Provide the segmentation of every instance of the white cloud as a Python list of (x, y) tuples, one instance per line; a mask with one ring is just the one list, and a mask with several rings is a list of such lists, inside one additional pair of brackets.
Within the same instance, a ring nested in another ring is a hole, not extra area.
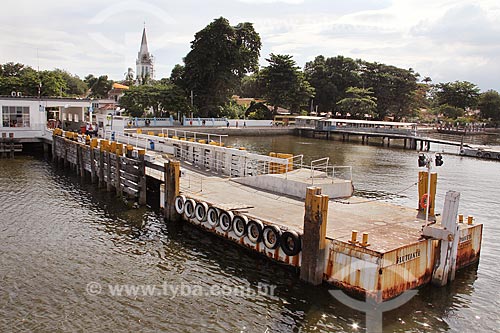
[(185, 0), (171, 6), (160, 0), (143, 1), (131, 0), (122, 2), (111, 0), (104, 8), (98, 0), (65, 3), (54, 0), (44, 1), (43, 7), (33, 0), (19, 0), (4, 4), (0, 13), (0, 63), (15, 60), (36, 66), (36, 49), (39, 49), (40, 65), (48, 68), (63, 67), (81, 76), (93, 72), (97, 74), (108, 73), (115, 79), (120, 79), (128, 67), (134, 67), (144, 21), (146, 21), (150, 49), (156, 57), (157, 73), (160, 77), (168, 76), (172, 67), (188, 53), (194, 34), (217, 17), (224, 16), (233, 24), (246, 21), (253, 22), (262, 39), (261, 66), (266, 64), (265, 58), (272, 52), (292, 54), (300, 67), (319, 54), (329, 57), (341, 55), (414, 69), (423, 75), (432, 77), (434, 81), (468, 80), (477, 84), (483, 89), (500, 89), (491, 74), (500, 72), (500, 3), (495, 0), (402, 0), (387, 1), (363, 0), (352, 2), (318, 1), (312, 3), (300, 0), (214, 0), (209, 4), (191, 0)]

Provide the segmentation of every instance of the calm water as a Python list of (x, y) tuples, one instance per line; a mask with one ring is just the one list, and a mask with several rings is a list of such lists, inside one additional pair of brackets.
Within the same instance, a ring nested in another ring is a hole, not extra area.
[[(187, 225), (164, 222), (156, 211), (130, 209), (111, 195), (84, 184), (69, 173), (64, 173), (40, 158), (17, 156), (15, 160), (0, 160), (0, 332), (34, 331), (45, 332), (87, 331), (92, 332), (158, 331), (175, 332), (364, 332), (364, 315), (341, 304), (330, 296), (327, 287), (314, 288), (301, 283), (293, 270), (271, 262)], [(487, 332), (498, 331), (500, 320), (498, 291), (500, 287), (498, 256), (500, 252), (500, 226), (498, 216), (500, 209), (500, 163), (445, 155), (445, 164), (439, 169), (438, 195), (441, 199), (448, 189), (461, 191), (460, 211), (467, 215), (473, 215), (485, 225), (481, 258), (479, 265), (460, 271), (454, 284), (443, 288), (425, 287), (411, 301), (400, 308), (384, 315), (384, 332)], [(284, 136), (268, 138), (232, 138), (232, 142), (263, 153), (271, 151), (304, 154), (307, 160), (327, 156), (337, 165), (352, 165), (355, 186), (359, 194), (413, 207), (417, 203), (416, 180), (418, 171), (415, 152), (371, 146)], [(244, 295), (224, 295), (216, 296), (159, 294), (155, 295), (111, 296), (108, 285), (194, 286), (205, 290), (215, 285), (236, 287), (241, 286), (256, 291), (261, 283), (275, 286), (274, 295), (251, 293)], [(92, 282), (99, 283), (102, 289), (98, 295), (87, 287)]]

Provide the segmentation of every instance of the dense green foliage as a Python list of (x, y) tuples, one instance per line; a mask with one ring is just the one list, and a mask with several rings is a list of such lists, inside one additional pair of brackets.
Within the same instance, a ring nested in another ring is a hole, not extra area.
[(307, 105), (310, 98), (314, 96), (314, 89), (312, 88), (302, 72), (290, 55), (279, 55), (271, 54), (269, 59), (265, 59), (269, 62), (269, 65), (261, 70), (259, 74), (259, 79), (264, 98), (273, 108), (275, 115), (279, 106), (288, 108), (293, 112), (299, 113), (302, 106)]
[(40, 90), (40, 96), (63, 97), (72, 97), (85, 96), (88, 89), (87, 84), (79, 78), (65, 71), (58, 69), (51, 71), (37, 71), (30, 67), (19, 63), (9, 62), (0, 66), (0, 95), (9, 95), (13, 92), (19, 92), (25, 96), (38, 96)]
[(168, 117), (171, 113), (175, 114), (179, 113), (186, 115), (190, 109), (183, 90), (172, 84), (154, 84), (152, 85), (145, 85), (133, 86), (123, 94), (125, 95), (120, 98), (120, 106), (124, 108), (130, 116), (141, 117), (151, 108), (154, 117)]
[(252, 23), (242, 23), (234, 27), (229, 24), (228, 20), (222, 17), (215, 20), (203, 29), (195, 34), (195, 38), (191, 44), (191, 50), (184, 59), (185, 67), (176, 66), (171, 77), (172, 82), (179, 83), (188, 93), (193, 90), (194, 98), (194, 105), (198, 111), (198, 115), (202, 117), (214, 117), (219, 115), (221, 106), (227, 105), (230, 97), (235, 91), (244, 75), (257, 70), (261, 45), (260, 36), (254, 29)]
[(480, 110), (482, 117), (486, 119), (491, 119), (494, 121), (500, 121), (500, 94), (494, 90), (490, 90), (483, 93), (479, 96), (479, 101), (478, 106)]
[(474, 84), (467, 81), (454, 81), (456, 82), (440, 83), (434, 86), (436, 87), (435, 95), (435, 100), (438, 105), (442, 105), (447, 104), (464, 110), (468, 108), (474, 108), (477, 106), (479, 95), (479, 88)]
[(338, 109), (342, 115), (346, 117), (348, 114), (352, 117), (358, 119), (368, 118), (372, 118), (375, 116), (377, 108), (376, 98), (372, 96), (373, 94), (371, 88), (367, 88), (369, 89), (355, 87), (351, 87), (346, 90), (347, 97), (337, 102)]
[(111, 90), (114, 81), (108, 79), (108, 75), (102, 75), (96, 78), (93, 74), (89, 74), (84, 80), (90, 88), (90, 97), (99, 98), (106, 98), (108, 94), (109, 90)]
[(370, 88), (377, 101), (375, 111), (373, 115), (375, 119), (382, 119), (386, 116), (392, 116), (397, 119), (401, 119), (413, 115), (415, 110), (414, 100), (413, 96), (417, 88), (417, 80), (419, 75), (411, 69), (403, 69), (379, 63), (372, 63), (360, 60), (355, 60), (341, 56), (326, 58), (320, 54), (312, 61), (307, 63), (304, 70), (306, 77), (315, 89), (316, 95), (314, 102), (318, 107), (318, 111), (335, 113), (346, 110), (338, 110), (339, 105), (347, 105), (343, 103), (339, 104), (340, 101), (350, 97), (348, 91), (349, 87), (355, 87)]

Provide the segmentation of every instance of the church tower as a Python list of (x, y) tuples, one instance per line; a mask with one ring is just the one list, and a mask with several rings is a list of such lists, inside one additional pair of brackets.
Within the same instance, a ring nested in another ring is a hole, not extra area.
[(141, 44), (140, 49), (138, 53), (138, 57), (136, 61), (136, 73), (138, 82), (143, 82), (145, 78), (154, 79), (154, 71), (153, 56), (149, 53), (148, 48), (146, 34), (146, 30), (144, 26)]

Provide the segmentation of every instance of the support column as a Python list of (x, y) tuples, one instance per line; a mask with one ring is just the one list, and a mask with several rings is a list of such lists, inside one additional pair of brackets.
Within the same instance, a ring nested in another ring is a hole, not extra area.
[(111, 153), (108, 145), (107, 149), (108, 148), (106, 152), (106, 164), (107, 162), (106, 171), (107, 178), (106, 187), (107, 191), (111, 191), (112, 190), (112, 186), (111, 167)]
[(100, 144), (99, 157), (99, 171), (98, 169), (99, 175), (99, 187), (102, 188), (103, 188), (105, 184), (104, 175), (104, 140), (101, 140)]
[(171, 160), (169, 162), (164, 164), (165, 195), (164, 212), (165, 217), (169, 221), (173, 221), (178, 219), (179, 217), (175, 209), (175, 198), (179, 195), (180, 171), (180, 162)]
[(314, 285), (318, 285), (322, 283), (325, 267), (326, 245), (326, 232), (328, 208), (328, 204), (329, 196), (321, 194), (321, 188), (315, 187), (308, 187), (306, 193), (304, 223), (304, 233), (302, 239), (302, 260), (300, 274), (301, 279)]
[(145, 163), (145, 155), (146, 151), (143, 149), (139, 150), (138, 151), (138, 157), (140, 162), (139, 169), (139, 188), (139, 205), (145, 205), (146, 203), (146, 193), (147, 189), (146, 184)]
[(419, 171), (418, 191), (419, 199), (418, 207), (419, 213), (423, 213), (425, 216), (425, 209), (422, 205), (422, 197), (429, 192), (431, 197), (425, 200), (426, 204), (429, 204), (429, 217), (435, 218), (435, 202), (437, 183), (437, 173), (431, 173), (430, 192), (427, 188), (428, 182), (428, 171)]
[(439, 286), (443, 286), (447, 284), (448, 281), (453, 281), (455, 278), (456, 262), (458, 249), (459, 235), (459, 226), (457, 221), (460, 193), (453, 191), (448, 191), (446, 195), (441, 225), (443, 229), (451, 233), (448, 237), (440, 240), (439, 257), (439, 265), (434, 270), (432, 278), (432, 283)]
[(97, 179), (96, 169), (95, 158), (95, 149), (97, 146), (97, 139), (92, 139), (90, 147), (90, 165), (91, 181), (92, 183), (96, 183)]
[(56, 147), (57, 137), (54, 132), (52, 139), (52, 161), (55, 162), (56, 162), (57, 157), (56, 154)]

